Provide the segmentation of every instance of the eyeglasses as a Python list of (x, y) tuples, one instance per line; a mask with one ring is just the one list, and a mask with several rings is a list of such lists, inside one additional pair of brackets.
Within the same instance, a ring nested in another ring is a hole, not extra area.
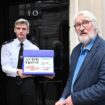
[(88, 27), (88, 26), (91, 21), (87, 20), (83, 20), (83, 22), (81, 23), (77, 23), (74, 25), (75, 29), (78, 29), (76, 30), (80, 29), (81, 25), (85, 28)]

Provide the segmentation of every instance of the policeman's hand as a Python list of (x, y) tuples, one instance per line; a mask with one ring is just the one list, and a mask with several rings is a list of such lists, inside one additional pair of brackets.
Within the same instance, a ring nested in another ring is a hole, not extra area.
[(23, 75), (22, 69), (18, 69), (17, 71), (17, 75), (21, 77), (22, 79), (25, 78), (32, 77), (32, 75), (24, 74)]
[(51, 75), (53, 76), (44, 76), (49, 79), (53, 79), (55, 75)]

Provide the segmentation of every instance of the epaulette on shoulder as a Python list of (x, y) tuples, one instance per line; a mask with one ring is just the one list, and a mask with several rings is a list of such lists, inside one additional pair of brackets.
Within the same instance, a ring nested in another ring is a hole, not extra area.
[(4, 42), (3, 45), (7, 44), (13, 41), (15, 39), (11, 39), (9, 40)]

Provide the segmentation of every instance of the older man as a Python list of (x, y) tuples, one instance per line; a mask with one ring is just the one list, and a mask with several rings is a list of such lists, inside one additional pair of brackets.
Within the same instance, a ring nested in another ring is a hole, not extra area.
[(97, 23), (96, 17), (91, 12), (84, 10), (85, 11), (81, 11), (76, 15), (75, 20), (75, 22), (74, 26), (76, 33), (77, 31), (78, 38), (80, 42), (73, 50), (70, 59), (70, 75), (63, 93), (61, 97), (55, 104), (56, 105), (105, 105), (105, 41), (98, 35), (99, 31), (96, 23)]

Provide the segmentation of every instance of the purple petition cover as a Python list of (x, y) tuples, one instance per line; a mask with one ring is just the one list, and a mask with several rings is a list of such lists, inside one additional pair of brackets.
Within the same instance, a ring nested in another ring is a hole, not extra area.
[[(54, 67), (53, 59), (54, 57), (54, 50), (24, 50), (23, 55), (23, 73), (26, 74), (41, 75), (54, 75), (54, 69), (53, 71)], [(28, 71), (25, 69), (27, 68), (31, 69)], [(34, 65), (31, 64), (32, 62), (33, 64)], [(36, 62), (39, 61), (38, 63)], [(29, 60), (26, 60), (27, 59)]]

